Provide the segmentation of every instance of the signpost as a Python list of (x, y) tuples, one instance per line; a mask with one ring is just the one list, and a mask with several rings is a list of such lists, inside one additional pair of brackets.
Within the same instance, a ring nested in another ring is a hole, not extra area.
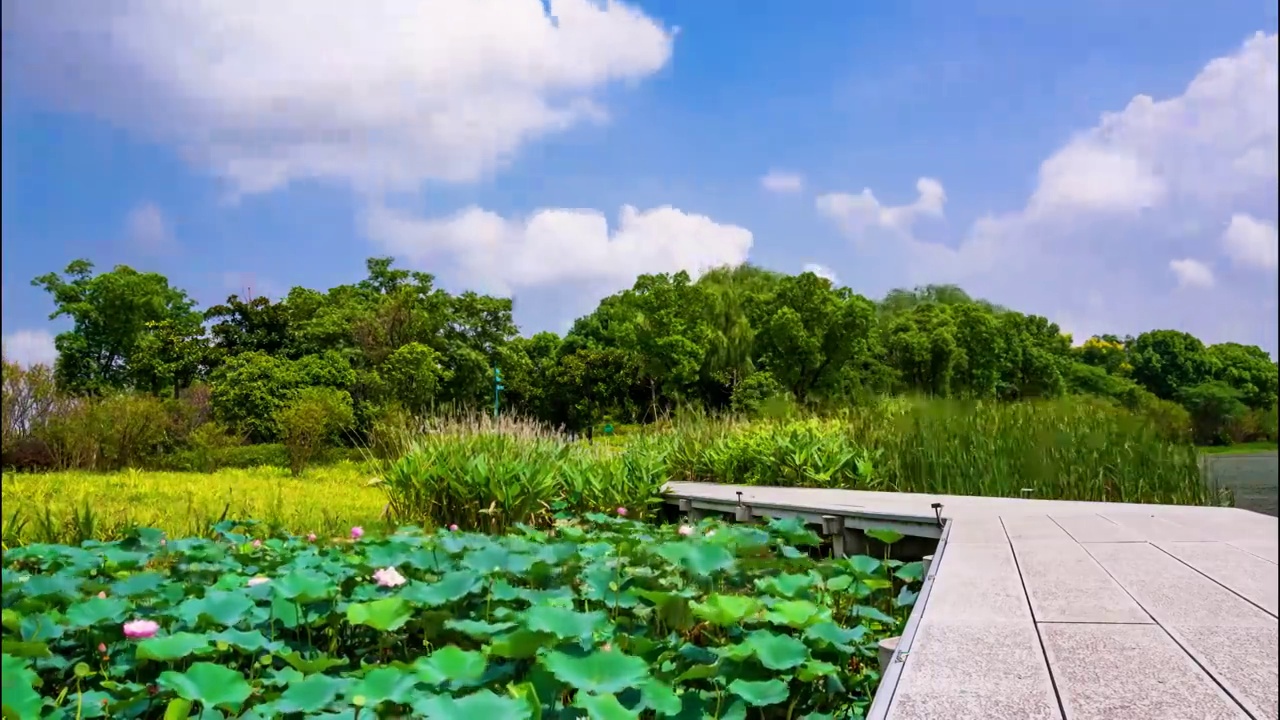
[(500, 394), (505, 387), (502, 382), (503, 378), (499, 367), (495, 366), (493, 379), (494, 381), (494, 388), (493, 415), (495, 419), (499, 416)]

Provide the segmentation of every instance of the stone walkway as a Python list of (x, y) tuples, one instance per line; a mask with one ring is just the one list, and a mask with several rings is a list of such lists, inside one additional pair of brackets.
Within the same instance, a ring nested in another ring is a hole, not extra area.
[[(803, 515), (816, 524), (835, 514), (849, 527), (875, 526), (875, 518), (895, 518), (893, 525), (910, 534), (910, 522), (917, 522), (924, 536), (941, 536), (923, 590), (868, 716), (874, 720), (1033, 720), (1132, 720), (1279, 719), (1277, 546), (1280, 529), (1276, 518), (1237, 509), (671, 483), (669, 489), (672, 503), (684, 499), (698, 510), (732, 512), (741, 503), (754, 516)], [(939, 532), (934, 515), (945, 521)]]

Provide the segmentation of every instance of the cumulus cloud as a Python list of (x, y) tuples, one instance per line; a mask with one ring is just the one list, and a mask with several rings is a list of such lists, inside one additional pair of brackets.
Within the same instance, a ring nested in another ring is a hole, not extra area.
[(834, 222), (850, 235), (859, 236), (869, 230), (875, 228), (908, 234), (918, 218), (925, 217), (942, 218), (946, 197), (942, 184), (935, 179), (923, 177), (916, 182), (918, 198), (908, 205), (892, 206), (883, 205), (874, 195), (870, 189), (864, 189), (860, 194), (829, 193), (818, 196), (814, 202), (818, 212)]
[(802, 175), (795, 173), (777, 170), (773, 170), (761, 178), (760, 182), (762, 187), (767, 191), (780, 194), (800, 193), (804, 186), (804, 180)]
[(172, 249), (173, 243), (172, 234), (163, 212), (153, 203), (144, 203), (135, 208), (127, 218), (127, 233), (132, 244), (147, 253), (160, 253)]
[(57, 353), (54, 342), (54, 337), (50, 332), (43, 330), (29, 330), (25, 329), (3, 335), (3, 354), (6, 360), (17, 363), (24, 367), (40, 364), (52, 365), (57, 357)]
[(1203, 262), (1195, 259), (1185, 258), (1170, 261), (1169, 267), (1177, 278), (1179, 287), (1186, 288), (1211, 288), (1216, 282), (1211, 268)]
[[(1277, 141), (1280, 110), (1277, 35), (1258, 34), (1247, 39), (1233, 54), (1210, 61), (1178, 95), (1160, 100), (1139, 94), (1122, 111), (1104, 114), (1096, 126), (1077, 134), (1040, 164), (1037, 183), (1022, 209), (978, 219), (959, 243), (925, 242), (907, 230), (898, 231), (892, 260), (907, 284), (951, 281), (993, 301), (1048, 316), (1081, 335), (1104, 332), (1135, 333), (1158, 327), (1181, 327), (1211, 342), (1234, 340), (1259, 344), (1276, 351), (1276, 274), (1256, 271), (1276, 266)], [(859, 195), (832, 194), (819, 199), (819, 211), (855, 238), (871, 227), (902, 227), (868, 190)], [(1226, 255), (1232, 266), (1212, 271), (1210, 257)], [(1178, 292), (1168, 278), (1172, 270), (1181, 288), (1196, 287), (1203, 292)], [(902, 212), (908, 220), (922, 213)]]
[(685, 271), (695, 276), (718, 266), (744, 263), (754, 240), (750, 230), (666, 206), (643, 211), (624, 205), (612, 230), (603, 214), (595, 210), (541, 209), (524, 218), (506, 218), (476, 206), (444, 218), (422, 219), (381, 205), (369, 209), (365, 224), (367, 234), (391, 252), (422, 268), (435, 267), (440, 260), (450, 263), (462, 278), (491, 292), (510, 293), (518, 289), (544, 287), (568, 282), (585, 283), (605, 294), (630, 285), (638, 274)]
[(1222, 238), (1224, 251), (1237, 264), (1265, 270), (1277, 270), (1277, 257), (1280, 250), (1280, 238), (1275, 224), (1257, 219), (1246, 213), (1236, 213), (1231, 218)]
[(826, 279), (834, 285), (838, 284), (838, 278), (835, 272), (830, 268), (824, 265), (816, 263), (806, 263), (801, 270), (804, 272), (810, 272), (819, 277)]
[(668, 64), (674, 33), (632, 5), (616, 0), (387, 0), (354, 4), (343, 0), (166, 0), (85, 3), (77, 0), (45, 0), (29, 3), (5, 3), (4, 86), (39, 95), (56, 108), (94, 114), (156, 140), (178, 145), (192, 162), (229, 182), (238, 193), (265, 192), (302, 178), (348, 182), (366, 191), (415, 188), (423, 181), (473, 181), (498, 168), (529, 141), (607, 115), (597, 96), (610, 83), (641, 80)]

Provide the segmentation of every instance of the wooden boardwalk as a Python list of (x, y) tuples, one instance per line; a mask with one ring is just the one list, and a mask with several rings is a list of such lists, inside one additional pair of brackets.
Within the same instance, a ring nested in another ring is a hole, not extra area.
[(687, 509), (736, 513), (739, 518), (799, 515), (830, 530), (835, 515), (844, 529), (891, 526), (909, 535), (939, 538), (920, 596), (868, 716), (873, 720), (1133, 720), (1278, 719), (1278, 629), (1277, 518), (1237, 509), (671, 483), (670, 498)]

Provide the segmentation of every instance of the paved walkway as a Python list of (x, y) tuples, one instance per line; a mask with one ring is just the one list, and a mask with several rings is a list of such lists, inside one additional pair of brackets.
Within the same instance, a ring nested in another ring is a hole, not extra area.
[(872, 708), (870, 718), (960, 720), (1175, 720), (1278, 719), (1278, 600), (1277, 547), (1280, 528), (1276, 518), (1238, 509), (949, 496), (672, 483), (671, 494), (707, 508), (742, 501), (757, 516), (802, 514), (814, 519), (826, 515), (892, 514), (933, 521), (937, 502), (946, 525), (924, 589)]

